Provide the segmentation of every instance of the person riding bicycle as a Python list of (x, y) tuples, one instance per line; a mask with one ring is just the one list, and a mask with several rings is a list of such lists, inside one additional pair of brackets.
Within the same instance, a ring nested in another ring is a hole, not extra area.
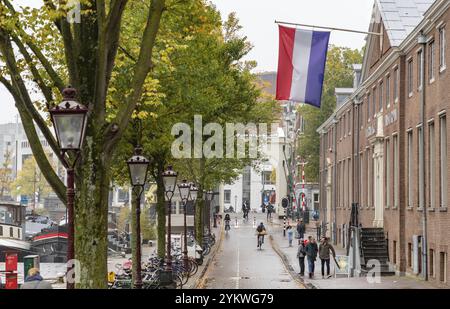
[(224, 218), (225, 224), (225, 230), (229, 230), (230, 228), (230, 223), (231, 219), (229, 214), (227, 213), (225, 216), (225, 220)]
[(257, 247), (259, 247), (260, 243), (260, 237), (261, 239), (261, 244), (264, 243), (264, 236), (266, 233), (266, 229), (262, 221), (256, 229), (257, 235)]
[(243, 213), (243, 217), (244, 219), (248, 219), (249, 209), (250, 211), (250, 206), (249, 206), (247, 201), (244, 201), (242, 208)]

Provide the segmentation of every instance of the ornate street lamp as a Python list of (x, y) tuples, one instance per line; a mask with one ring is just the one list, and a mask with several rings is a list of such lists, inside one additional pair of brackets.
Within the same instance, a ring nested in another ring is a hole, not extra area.
[(190, 199), (190, 193), (191, 185), (189, 182), (188, 184), (186, 180), (183, 180), (182, 183), (178, 184), (178, 188), (180, 193), (181, 200), (183, 204), (184, 210), (184, 244), (183, 257), (185, 269), (188, 273), (188, 260), (187, 241), (187, 213), (186, 215), (187, 208), (187, 204), (189, 197)]
[(127, 162), (131, 183), (136, 199), (136, 226), (135, 230), (136, 244), (136, 276), (134, 279), (134, 285), (136, 289), (142, 289), (141, 261), (141, 229), (140, 225), (141, 205), (141, 196), (144, 190), (145, 184), (146, 184), (148, 168), (150, 161), (142, 155), (142, 148), (136, 147), (133, 155)]
[[(54, 126), (57, 140), (61, 153), (62, 163), (67, 171), (67, 211), (68, 237), (67, 260), (67, 274), (66, 276), (70, 274), (74, 264), (73, 261), (75, 257), (74, 248), (74, 198), (75, 194), (74, 181), (74, 168), (79, 157), (81, 148), (83, 143), (86, 129), (88, 108), (76, 101), (77, 91), (70, 86), (62, 91), (63, 101), (58, 105), (49, 110), (52, 122)], [(67, 289), (74, 289), (75, 287), (73, 278), (66, 278)], [(70, 151), (76, 155), (71, 163), (67, 160), (65, 154)]]
[(177, 176), (177, 172), (173, 171), (172, 166), (168, 166), (168, 169), (162, 173), (163, 180), (166, 199), (168, 202), (168, 207), (167, 211), (168, 219), (167, 237), (166, 262), (166, 266), (165, 270), (168, 277), (163, 279), (162, 281), (167, 282), (173, 282), (172, 277), (172, 267), (171, 244), (171, 201), (175, 191), (176, 187)]

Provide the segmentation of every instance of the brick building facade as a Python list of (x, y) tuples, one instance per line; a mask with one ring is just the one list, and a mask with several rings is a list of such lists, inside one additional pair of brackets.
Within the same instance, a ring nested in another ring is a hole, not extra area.
[[(449, 43), (450, 0), (376, 0), (369, 30), (382, 35), (368, 35), (361, 75), (357, 80), (354, 90), (343, 103), (338, 105), (332, 116), (318, 129), (321, 137), (320, 184), (322, 219), (327, 227), (327, 233), (339, 246), (346, 246), (352, 203), (359, 203), (359, 220), (363, 227), (382, 227), (388, 244), (389, 260), (397, 272), (425, 278), (440, 286), (450, 287), (450, 261), (448, 257), (450, 242), (450, 216), (448, 212), (450, 164), (448, 154), (449, 138), (446, 114), (450, 109), (450, 77), (445, 66), (450, 63)], [(419, 43), (420, 34), (424, 34), (423, 41)]]

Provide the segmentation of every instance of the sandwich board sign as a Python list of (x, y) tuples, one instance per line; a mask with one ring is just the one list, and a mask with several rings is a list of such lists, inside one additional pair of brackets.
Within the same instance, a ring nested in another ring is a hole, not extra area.
[(349, 263), (349, 257), (345, 255), (336, 255), (336, 258), (335, 256), (334, 260), (336, 264), (335, 271), (335, 277), (338, 275), (345, 275), (348, 277), (350, 276)]

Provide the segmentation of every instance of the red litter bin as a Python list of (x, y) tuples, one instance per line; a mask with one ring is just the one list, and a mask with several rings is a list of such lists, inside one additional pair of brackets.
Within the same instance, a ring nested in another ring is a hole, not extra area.
[(5, 274), (6, 280), (5, 285), (5, 289), (18, 289), (18, 276), (17, 272), (18, 260), (18, 254), (13, 252), (7, 252), (5, 255)]
[(17, 273), (12, 273), (6, 273), (6, 278), (5, 289), (18, 289), (18, 282)]
[(18, 256), (17, 253), (8, 253), (10, 252), (6, 253), (5, 264), (5, 271), (8, 272), (13, 272), (17, 271), (18, 260)]

